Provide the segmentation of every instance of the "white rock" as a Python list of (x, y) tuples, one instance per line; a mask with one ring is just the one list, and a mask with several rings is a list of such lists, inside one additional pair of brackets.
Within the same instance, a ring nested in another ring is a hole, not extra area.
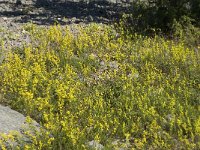
[(88, 141), (88, 145), (93, 148), (97, 150), (101, 150), (105, 147), (103, 145), (94, 140), (93, 140), (89, 142)]
[(61, 21), (63, 19), (61, 18), (57, 18), (58, 21)]
[(8, 18), (6, 17), (2, 17), (2, 18), (5, 22)]

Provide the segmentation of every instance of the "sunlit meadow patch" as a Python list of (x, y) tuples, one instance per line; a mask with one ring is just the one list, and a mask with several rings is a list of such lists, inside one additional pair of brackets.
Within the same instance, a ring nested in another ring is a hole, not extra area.
[[(12, 107), (21, 112), (32, 117), (42, 125), (47, 132), (35, 136), (32, 143), (26, 143), (22, 146), (26, 149), (89, 149), (88, 142), (94, 140), (99, 142), (106, 149), (114, 149), (118, 147), (124, 147), (128, 149), (198, 149), (200, 145), (200, 125), (199, 121), (200, 111), (200, 81), (199, 56), (191, 49), (185, 48), (183, 43), (174, 43), (158, 37), (153, 38), (149, 38), (138, 35), (130, 38), (122, 36), (111, 27), (104, 25), (91, 24), (87, 26), (77, 26), (73, 28), (66, 27), (54, 26), (49, 29), (39, 29), (35, 26), (28, 27), (28, 30), (32, 37), (32, 42), (23, 48), (14, 50), (8, 54), (0, 67), (0, 87), (4, 97)], [(119, 144), (113, 144), (116, 140)]]

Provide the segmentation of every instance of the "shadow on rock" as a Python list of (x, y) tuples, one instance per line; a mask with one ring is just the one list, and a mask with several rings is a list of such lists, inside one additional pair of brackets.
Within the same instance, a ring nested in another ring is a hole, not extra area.
[(9, 10), (0, 11), (0, 16), (7, 17), (16, 17), (15, 22), (22, 23), (32, 22), (39, 25), (51, 25), (57, 23), (63, 25), (82, 22), (87, 23), (93, 22), (100, 23), (105, 23), (107, 24), (118, 20), (122, 14), (129, 11), (130, 6), (126, 4), (127, 5), (121, 4), (123, 3), (118, 4), (110, 2), (105, 1), (79, 2), (67, 1), (51, 0), (53, 1), (47, 0), (36, 0), (34, 3), (30, 4), (23, 3), (23, 0), (21, 5), (17, 5), (14, 3), (1, 2), (1, 4), (3, 4), (7, 7), (12, 8)]

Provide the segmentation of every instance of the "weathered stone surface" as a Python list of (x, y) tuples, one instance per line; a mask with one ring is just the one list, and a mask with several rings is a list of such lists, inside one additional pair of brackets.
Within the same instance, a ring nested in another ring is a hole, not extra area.
[[(30, 138), (25, 134), (23, 134), (27, 131), (33, 135), (35, 135), (35, 133), (40, 133), (41, 129), (39, 125), (36, 121), (32, 120), (30, 124), (26, 122), (26, 117), (18, 112), (14, 110), (11, 109), (11, 108), (0, 105), (0, 141), (3, 137), (2, 138), (2, 134), (7, 134), (11, 133), (13, 135), (18, 135), (14, 137), (16, 138), (12, 140), (10, 139), (3, 142), (3, 146), (7, 148), (5, 149), (15, 149), (16, 146), (24, 147), (22, 146), (26, 143), (30, 143), (32, 142)], [(1, 144), (0, 145), (0, 150), (2, 149)], [(16, 134), (13, 134), (14, 133)]]
[(89, 142), (88, 141), (88, 145), (92, 148), (97, 149), (95, 150), (100, 150), (104, 149), (104, 146), (97, 142), (98, 141), (93, 140)]
[[(11, 108), (0, 105), (0, 133), (9, 133), (11, 131), (20, 131), (20, 129), (21, 129), (26, 125), (25, 120), (26, 122), (26, 117), (18, 112), (11, 109)], [(37, 124), (36, 121), (35, 124)]]

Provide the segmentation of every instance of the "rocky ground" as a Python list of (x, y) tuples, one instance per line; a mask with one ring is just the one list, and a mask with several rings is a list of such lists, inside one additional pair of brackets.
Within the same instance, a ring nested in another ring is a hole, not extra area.
[[(21, 4), (16, 3), (17, 0), (0, 0), (0, 64), (4, 58), (2, 54), (6, 50), (10, 49), (12, 47), (18, 47), (25, 43), (29, 43), (30, 41), (29, 35), (25, 31), (23, 28), (26, 24), (31, 23), (36, 24), (42, 27), (47, 27), (51, 25), (58, 24), (64, 26), (69, 25), (73, 27), (74, 24), (81, 24), (86, 25), (92, 22), (108, 24), (118, 20), (120, 15), (125, 12), (129, 11), (129, 3), (122, 3), (122, 1), (128, 1), (126, 0), (84, 0), (86, 1), (80, 0), (21, 0)], [(90, 1), (90, 3), (87, 2)]]
[[(126, 3), (112, 3), (116, 1), (116, 0), (93, 1), (89, 3), (87, 2), (78, 2), (74, 0), (58, 0), (55, 2), (50, 2), (53, 0), (21, 0), (22, 4), (18, 5), (16, 4), (16, 0), (0, 0), (0, 40), (5, 41), (5, 48), (7, 49), (8, 46), (20, 46), (24, 42), (30, 42), (29, 38), (25, 32), (24, 32), (22, 27), (26, 24), (30, 22), (44, 27), (56, 24), (59, 24), (63, 26), (67, 25), (80, 24), (87, 24), (91, 22), (102, 23), (108, 24), (114, 21), (118, 20), (119, 16), (124, 12), (128, 11), (128, 4)], [(117, 0), (118, 2), (121, 0)]]

